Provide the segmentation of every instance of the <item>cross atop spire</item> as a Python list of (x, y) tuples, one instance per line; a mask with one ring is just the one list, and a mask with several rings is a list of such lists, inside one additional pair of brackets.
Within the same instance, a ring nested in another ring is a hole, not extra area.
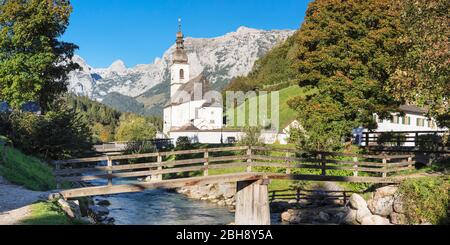
[(180, 22), (182, 21), (181, 18), (178, 18), (178, 32), (181, 32), (182, 23)]

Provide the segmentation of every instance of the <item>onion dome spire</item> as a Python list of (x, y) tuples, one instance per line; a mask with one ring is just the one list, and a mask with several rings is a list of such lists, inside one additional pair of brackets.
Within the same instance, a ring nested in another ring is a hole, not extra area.
[(188, 57), (185, 51), (184, 42), (184, 35), (181, 28), (182, 27), (181, 22), (181, 18), (179, 18), (178, 21), (178, 31), (176, 37), (177, 37), (176, 42), (176, 49), (174, 53), (173, 54), (173, 63), (188, 63)]

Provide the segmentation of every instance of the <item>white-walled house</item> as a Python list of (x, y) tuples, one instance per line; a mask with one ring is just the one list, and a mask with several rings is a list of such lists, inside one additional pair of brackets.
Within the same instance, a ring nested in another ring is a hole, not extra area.
[(427, 117), (428, 110), (412, 105), (404, 105), (399, 108), (402, 113), (392, 113), (392, 119), (381, 119), (378, 115), (374, 114), (374, 119), (376, 120), (378, 127), (369, 134), (369, 138), (362, 134), (370, 132), (366, 129), (356, 129), (354, 133), (357, 139), (357, 143), (365, 147), (369, 139), (371, 145), (375, 140), (371, 137), (376, 137), (385, 132), (398, 132), (410, 137), (408, 140), (413, 142), (402, 143), (403, 146), (415, 146), (413, 138), (423, 134), (434, 133), (441, 135), (443, 131), (448, 131), (448, 129), (439, 127), (434, 119)]
[(411, 105), (404, 105), (399, 108), (405, 115), (401, 117), (400, 113), (396, 113), (392, 114), (393, 118), (392, 120), (386, 119), (381, 119), (375, 114), (376, 119), (378, 124), (378, 128), (374, 131), (379, 132), (384, 132), (415, 131), (440, 131), (445, 129), (438, 127), (436, 121), (433, 119), (429, 119), (426, 115), (428, 111), (426, 109)]

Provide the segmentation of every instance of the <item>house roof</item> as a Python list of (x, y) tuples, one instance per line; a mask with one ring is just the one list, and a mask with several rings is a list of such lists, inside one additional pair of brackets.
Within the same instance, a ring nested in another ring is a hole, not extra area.
[[(209, 82), (203, 74), (200, 74), (200, 75), (192, 79), (186, 83), (182, 85), (179, 89), (171, 99), (171, 100), (166, 103), (165, 107), (174, 106), (174, 105), (178, 105), (191, 101), (204, 99), (204, 95), (211, 90), (211, 87)], [(199, 86), (201, 86), (201, 94), (195, 94), (194, 91), (195, 89), (199, 89)], [(187, 97), (186, 99), (186, 95), (188, 95)]]
[(219, 102), (215, 101), (211, 102), (205, 102), (202, 106), (202, 108), (207, 107), (217, 107), (222, 108), (223, 105)]
[(428, 109), (419, 107), (414, 105), (403, 105), (399, 107), (400, 110), (404, 112), (409, 112), (419, 114), (424, 114), (428, 113)]
[(190, 124), (174, 130), (171, 130), (171, 132), (233, 132), (242, 133), (243, 131), (239, 129), (229, 129), (227, 128), (219, 129), (203, 130), (199, 129), (191, 124)]

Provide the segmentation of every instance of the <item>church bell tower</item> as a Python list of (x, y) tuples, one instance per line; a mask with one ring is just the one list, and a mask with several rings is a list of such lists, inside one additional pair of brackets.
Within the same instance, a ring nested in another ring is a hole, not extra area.
[(184, 36), (181, 29), (181, 18), (178, 21), (178, 31), (176, 37), (177, 37), (176, 42), (176, 49), (173, 55), (172, 60), (172, 64), (170, 69), (171, 71), (171, 97), (172, 99), (181, 86), (185, 83), (189, 81), (190, 75), (190, 69), (188, 61), (188, 57), (185, 50), (184, 43)]

